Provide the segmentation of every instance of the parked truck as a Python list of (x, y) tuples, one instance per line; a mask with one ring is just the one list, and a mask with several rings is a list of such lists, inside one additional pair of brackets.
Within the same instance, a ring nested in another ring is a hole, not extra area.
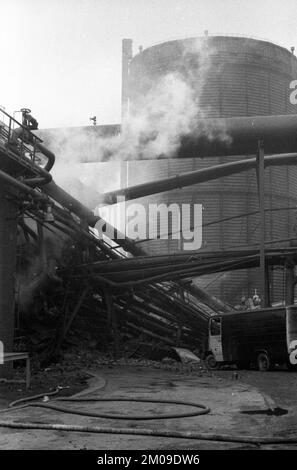
[(213, 369), (225, 364), (236, 364), (238, 368), (249, 368), (253, 363), (260, 371), (267, 371), (272, 369), (277, 364), (281, 365), (286, 364), (291, 369), (297, 370), (297, 306), (292, 306), (267, 308), (256, 310), (229, 313), (216, 315), (210, 318), (209, 322), (208, 337), (204, 353), (204, 358), (208, 367)]

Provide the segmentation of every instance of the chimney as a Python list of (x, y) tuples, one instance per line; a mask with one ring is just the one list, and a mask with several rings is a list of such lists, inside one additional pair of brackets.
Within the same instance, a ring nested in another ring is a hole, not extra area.
[(133, 45), (132, 39), (123, 39), (122, 42), (122, 123), (124, 119), (129, 113), (129, 68), (130, 62), (132, 58), (132, 43)]

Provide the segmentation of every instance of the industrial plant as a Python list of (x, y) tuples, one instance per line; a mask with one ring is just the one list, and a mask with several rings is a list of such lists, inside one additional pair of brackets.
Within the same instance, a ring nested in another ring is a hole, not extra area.
[[(232, 36), (212, 36), (206, 31), (203, 36), (160, 43), (133, 53), (132, 39), (122, 39), (122, 120), (119, 124), (101, 125), (95, 115), (90, 126), (38, 130), (33, 110), (23, 108), (18, 116), (0, 109), (0, 334), (1, 350), (0, 380), (7, 384), (23, 373), (24, 394), (31, 390), (35, 369), (49, 371), (60, 363), (76, 363), (73, 354), (85, 361), (90, 349), (103, 356), (110, 368), (122, 360), (147, 361), (151, 366), (209, 378), (214, 371), (227, 370), (236, 381), (241, 370), (257, 370), (259, 374), (279, 368), (295, 371), (297, 362), (297, 315), (296, 292), (297, 230), (297, 110), (292, 97), (297, 76), (297, 59), (293, 51), (264, 40)], [(237, 438), (237, 444), (265, 444), (265, 439)], [(201, 409), (192, 416), (209, 413), (209, 407), (197, 405)]]

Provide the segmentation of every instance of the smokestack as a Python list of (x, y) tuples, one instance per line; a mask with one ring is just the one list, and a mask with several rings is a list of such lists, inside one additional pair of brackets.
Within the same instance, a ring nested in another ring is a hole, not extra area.
[(128, 114), (129, 110), (129, 68), (130, 62), (132, 58), (132, 43), (133, 45), (132, 39), (123, 39), (122, 42), (122, 122)]

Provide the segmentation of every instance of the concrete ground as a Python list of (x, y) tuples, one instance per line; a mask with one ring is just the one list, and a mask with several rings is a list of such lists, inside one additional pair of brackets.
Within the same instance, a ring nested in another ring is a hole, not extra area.
[[(99, 397), (108, 397), (147, 398), (195, 402), (208, 406), (211, 410), (209, 414), (186, 418), (162, 419), (140, 421), (116, 420), (78, 416), (40, 408), (28, 408), (0, 414), (0, 420), (20, 422), (84, 425), (120, 428), (145, 428), (155, 430), (172, 430), (248, 436), (297, 436), (297, 417), (294, 406), (290, 407), (290, 402), (286, 403), (286, 410), (282, 416), (269, 415), (265, 412), (269, 406), (273, 406), (273, 401), (267, 394), (266, 388), (257, 389), (257, 377), (270, 376), (256, 371), (245, 376), (240, 375), (239, 380), (235, 380), (234, 371), (226, 371), (188, 375), (143, 367), (107, 367), (93, 371), (107, 380), (104, 388), (94, 392), (94, 385), (102, 385), (102, 379), (92, 379), (90, 396)], [(182, 449), (188, 450), (211, 449), (254, 449), (254, 445), (204, 441), (175, 438), (106, 434), (96, 434), (60, 431), (11, 429), (0, 427), (0, 449), (94, 449), (98, 450), (125, 449), (167, 450)], [(107, 402), (101, 403), (74, 404), (76, 408), (84, 410), (127, 415), (148, 413), (154, 415), (167, 412), (188, 411), (184, 406), (157, 404), (144, 404), (129, 402)], [(297, 445), (265, 446), (262, 448), (297, 448)], [(296, 383), (295, 375), (290, 374), (291, 380)], [(276, 374), (272, 380), (278, 381)], [(1, 406), (6, 406), (2, 399)], [(62, 405), (74, 407), (66, 403)]]

